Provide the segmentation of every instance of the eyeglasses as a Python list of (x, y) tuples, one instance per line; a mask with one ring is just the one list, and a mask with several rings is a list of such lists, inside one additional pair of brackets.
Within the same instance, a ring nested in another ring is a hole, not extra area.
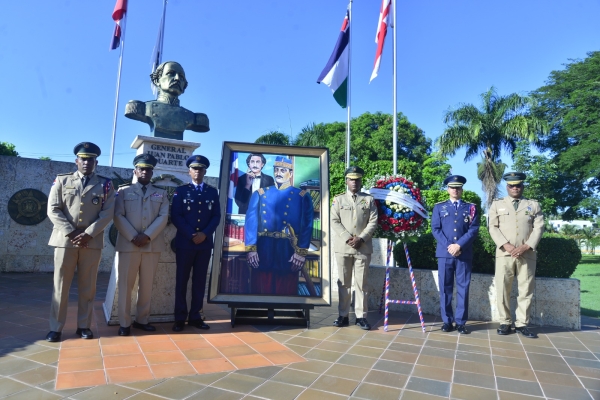
[(523, 187), (523, 184), (521, 183), (519, 184), (508, 184), (506, 185), (510, 188), (518, 188)]

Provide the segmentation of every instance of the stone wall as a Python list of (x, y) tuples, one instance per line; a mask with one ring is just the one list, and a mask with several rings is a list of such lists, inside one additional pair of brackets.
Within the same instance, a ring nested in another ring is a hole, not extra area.
[[(56, 175), (76, 171), (75, 155), (72, 162), (51, 161), (9, 156), (0, 156), (0, 175), (2, 182), (0, 189), (0, 272), (50, 272), (54, 271), (53, 258), (53, 247), (47, 246), (52, 230), (52, 224), (48, 218), (35, 225), (22, 225), (14, 221), (8, 214), (8, 202), (15, 193), (23, 189), (36, 189), (48, 195)], [(104, 233), (104, 247), (99, 272), (110, 272), (112, 268), (115, 252), (114, 248), (108, 239), (108, 228)], [(116, 177), (115, 173), (125, 179), (131, 179), (133, 168), (126, 168), (98, 166), (96, 172), (101, 175), (112, 178)], [(206, 176), (205, 180), (212, 185), (216, 185), (219, 179)], [(185, 179), (184, 175), (179, 179)]]
[[(580, 280), (573, 279), (541, 278), (537, 277), (533, 297), (530, 323), (540, 326), (557, 326), (572, 329), (580, 329), (581, 318), (580, 313)], [(495, 321), (499, 320), (496, 304), (496, 289), (493, 275), (485, 274), (472, 274), (469, 298), (469, 316), (470, 320)], [(418, 289), (423, 313), (433, 315), (440, 316), (438, 270), (413, 269), (416, 284)], [(373, 310), (379, 307), (385, 275), (385, 240), (375, 239), (374, 252), (369, 273), (369, 284), (371, 291), (369, 298), (369, 308)], [(408, 268), (404, 267), (406, 263), (403, 259), (400, 268), (390, 268), (390, 298), (398, 300), (414, 300), (414, 294)], [(410, 312), (416, 312), (416, 305), (389, 304), (389, 309)], [(515, 278), (511, 295), (511, 310), (516, 310), (517, 287)], [(456, 294), (453, 298), (453, 306), (455, 307)]]

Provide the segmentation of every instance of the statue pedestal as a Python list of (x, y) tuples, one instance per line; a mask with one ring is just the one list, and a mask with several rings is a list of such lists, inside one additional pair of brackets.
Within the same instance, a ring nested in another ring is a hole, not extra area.
[(149, 136), (145, 136), (137, 135), (130, 147), (137, 150), (136, 155), (143, 154), (151, 154), (159, 161), (155, 169), (154, 178), (159, 173), (168, 173), (183, 174), (185, 177), (184, 182), (188, 182), (188, 169), (186, 166), (186, 161), (200, 145), (200, 143)]
[[(167, 190), (170, 199), (175, 188), (190, 181), (186, 161), (201, 144), (191, 142), (147, 136), (137, 136), (130, 147), (137, 149), (137, 154), (148, 153), (160, 160), (154, 170), (152, 183)], [(167, 249), (161, 253), (155, 276), (152, 293), (149, 322), (169, 322), (174, 321), (173, 313), (175, 301), (175, 281), (176, 271), (175, 254), (171, 247), (171, 242), (175, 236), (176, 228), (169, 222), (163, 233)], [(108, 325), (118, 325), (118, 272), (117, 267), (118, 253), (117, 251), (111, 273), (105, 301), (103, 307), (105, 318)], [(137, 283), (135, 283), (132, 295), (131, 311), (133, 319), (136, 312), (137, 294)], [(205, 182), (215, 186), (218, 178), (205, 177)], [(191, 278), (188, 287), (188, 307), (191, 300)]]

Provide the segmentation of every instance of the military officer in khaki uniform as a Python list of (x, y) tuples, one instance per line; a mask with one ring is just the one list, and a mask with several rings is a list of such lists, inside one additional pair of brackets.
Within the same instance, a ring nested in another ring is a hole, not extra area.
[(78, 285), (78, 313), (76, 334), (85, 339), (94, 338), (90, 328), (92, 320), (93, 305), (96, 289), (96, 279), (103, 246), (103, 231), (113, 218), (115, 193), (110, 179), (96, 174), (97, 158), (102, 152), (98, 146), (89, 142), (83, 142), (74, 147), (76, 157), (77, 172), (58, 175), (54, 182), (49, 195), (47, 213), (54, 226), (48, 245), (55, 247), (54, 258), (54, 285), (49, 322), (51, 330), (45, 339), (51, 342), (60, 341), (62, 330), (65, 324), (70, 286), (76, 269)]
[[(169, 209), (169, 202), (166, 190), (150, 184), (153, 173), (153, 169), (157, 163), (157, 159), (150, 154), (140, 154), (134, 158), (134, 172), (137, 182), (119, 187), (116, 200), (114, 223), (119, 232), (118, 238), (116, 243), (119, 293), (118, 300), (118, 311), (120, 327), (118, 332), (119, 336), (129, 336), (131, 324), (134, 328), (154, 332), (156, 328), (148, 323), (153, 282), (160, 255), (166, 248), (163, 231), (167, 224)], [(131, 316), (131, 293), (139, 273), (136, 318), (132, 325)]]
[(518, 293), (515, 326), (515, 331), (529, 338), (535, 338), (536, 334), (528, 330), (527, 326), (529, 322), (531, 303), (535, 282), (536, 254), (535, 250), (543, 234), (544, 224), (542, 211), (537, 201), (523, 198), (523, 182), (526, 178), (525, 173), (515, 172), (509, 172), (502, 177), (507, 183), (506, 189), (509, 196), (493, 201), (489, 211), (489, 232), (497, 247), (496, 254), (496, 262), (495, 283), (497, 295), (497, 303), (500, 319), (500, 326), (496, 332), (501, 335), (510, 334), (512, 321), (510, 309), (510, 295), (513, 279), (516, 275), (518, 284)]
[(367, 286), (368, 274), (372, 251), (372, 236), (376, 228), (378, 215), (375, 199), (371, 196), (361, 192), (363, 171), (360, 167), (350, 167), (345, 171), (346, 183), (348, 188), (347, 192), (335, 197), (331, 209), (331, 223), (334, 234), (334, 251), (338, 267), (339, 317), (334, 321), (334, 325), (340, 327), (349, 325), (348, 315), (350, 310), (352, 282), (352, 275), (354, 274), (355, 308), (356, 319), (355, 324), (366, 330), (371, 328), (367, 320), (368, 300)]

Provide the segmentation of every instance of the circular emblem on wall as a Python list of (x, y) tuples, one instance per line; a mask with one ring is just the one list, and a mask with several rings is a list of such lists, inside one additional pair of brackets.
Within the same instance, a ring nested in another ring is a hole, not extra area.
[(23, 189), (13, 194), (8, 203), (8, 212), (11, 218), (16, 222), (22, 225), (36, 225), (43, 221), (47, 216), (47, 205), (48, 197), (42, 192), (35, 189)]
[(118, 231), (116, 227), (113, 222), (110, 227), (109, 230), (109, 240), (113, 247), (116, 247), (116, 243), (118, 234)]

